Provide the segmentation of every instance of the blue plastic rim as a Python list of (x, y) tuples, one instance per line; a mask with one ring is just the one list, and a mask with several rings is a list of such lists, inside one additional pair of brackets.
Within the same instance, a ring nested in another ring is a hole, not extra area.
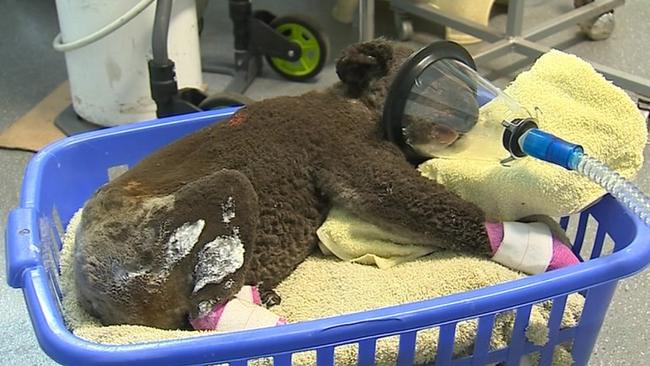
[[(25, 172), (19, 206), (10, 213), (6, 229), (7, 279), (11, 286), (22, 289), (37, 339), (44, 352), (59, 363), (71, 365), (176, 365), (229, 363), (243, 366), (248, 359), (273, 356), (276, 365), (290, 365), (292, 353), (308, 350), (317, 350), (319, 365), (332, 365), (334, 346), (359, 342), (359, 365), (369, 364), (374, 358), (376, 339), (392, 335), (400, 335), (399, 364), (412, 365), (416, 330), (441, 326), (437, 365), (477, 365), (494, 362), (519, 360), (526, 353), (540, 351), (543, 365), (549, 365), (555, 345), (573, 339), (572, 354), (576, 365), (586, 365), (618, 280), (641, 271), (650, 261), (649, 229), (609, 195), (580, 215), (574, 249), (578, 254), (584, 241), (588, 218), (592, 216), (599, 224), (591, 259), (578, 265), (485, 288), (419, 302), (266, 329), (131, 345), (108, 345), (92, 343), (76, 337), (66, 328), (61, 314), (57, 280), (57, 268), (61, 229), (97, 188), (108, 181), (108, 168), (124, 165), (132, 166), (149, 153), (183, 136), (231, 115), (236, 107), (134, 124), (74, 136), (53, 144), (34, 156)], [(549, 323), (549, 341), (546, 346), (536, 346), (525, 341), (524, 333), (532, 305), (550, 299), (554, 302)], [(480, 319), (474, 353), (470, 358), (452, 360), (452, 353), (455, 324), (465, 319)], [(489, 350), (489, 338), (495, 314), (513, 309), (517, 313), (511, 346), (498, 350)], [(585, 290), (586, 300), (581, 321), (575, 328), (559, 329), (561, 315), (567, 295)], [(600, 257), (605, 233), (615, 241), (614, 254)], [(566, 228), (566, 217), (561, 223)]]

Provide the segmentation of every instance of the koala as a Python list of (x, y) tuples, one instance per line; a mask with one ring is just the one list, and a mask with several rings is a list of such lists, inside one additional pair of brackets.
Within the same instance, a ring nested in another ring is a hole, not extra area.
[(189, 329), (189, 317), (199, 316), (212, 306), (229, 300), (245, 285), (255, 285), (268, 294), (317, 248), (316, 231), (333, 205), (338, 205), (375, 224), (426, 238), (448, 249), (490, 256), (490, 249), (483, 211), (435, 182), (421, 176), (400, 150), (384, 138), (380, 122), (384, 99), (393, 77), (412, 50), (383, 39), (379, 39), (346, 47), (335, 64), (340, 81), (326, 89), (297, 96), (282, 96), (254, 102), (240, 109), (226, 121), (213, 124), (176, 141), (149, 155), (131, 169), (98, 189), (85, 205), (75, 244), (75, 281), (80, 304), (104, 324), (132, 324), (168, 329)]

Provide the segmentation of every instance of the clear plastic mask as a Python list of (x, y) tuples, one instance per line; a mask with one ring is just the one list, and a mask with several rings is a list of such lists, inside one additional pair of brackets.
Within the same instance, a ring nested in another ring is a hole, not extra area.
[(444, 58), (436, 61), (425, 67), (415, 80), (407, 97), (401, 123), (404, 140), (418, 155), (431, 158), (463, 158), (476, 160), (501, 161), (509, 158), (510, 154), (503, 146), (502, 141), (504, 130), (502, 122), (532, 117), (520, 105), (488, 81), (480, 76), (475, 70), (461, 62), (451, 58)]

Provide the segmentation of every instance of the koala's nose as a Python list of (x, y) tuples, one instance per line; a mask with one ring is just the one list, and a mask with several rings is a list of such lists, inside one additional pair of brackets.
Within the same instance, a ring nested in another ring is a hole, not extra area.
[(447, 146), (451, 144), (459, 138), (459, 133), (452, 129), (445, 126), (439, 125), (435, 125), (433, 129), (432, 133), (434, 140), (443, 145)]

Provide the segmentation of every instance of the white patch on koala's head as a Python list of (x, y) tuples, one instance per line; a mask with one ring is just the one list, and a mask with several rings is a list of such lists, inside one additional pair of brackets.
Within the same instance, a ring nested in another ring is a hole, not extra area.
[(230, 223), (231, 220), (235, 218), (235, 207), (233, 197), (229, 196), (227, 202), (221, 205), (222, 211), (222, 221), (225, 223)]
[(231, 236), (219, 236), (205, 245), (198, 255), (198, 260), (195, 269), (195, 275), (196, 281), (193, 292), (196, 293), (208, 284), (218, 284), (226, 277), (242, 267), (244, 260), (244, 255), (245, 251), (244, 246), (239, 236), (239, 229), (235, 227)]
[(177, 264), (184, 258), (189, 255), (194, 246), (196, 245), (205, 225), (205, 221), (200, 219), (193, 223), (185, 223), (172, 232), (167, 241), (162, 248), (165, 250), (164, 262), (160, 267), (153, 269), (149, 266), (141, 266), (136, 270), (126, 270), (120, 266), (114, 266), (113, 271), (114, 278), (118, 282), (127, 282), (133, 278), (145, 275), (152, 274), (158, 278), (166, 278)]
[(189, 254), (196, 243), (197, 243), (205, 225), (205, 220), (200, 219), (193, 223), (185, 223), (174, 231), (170, 236), (167, 243), (165, 262), (170, 266), (176, 263)]

